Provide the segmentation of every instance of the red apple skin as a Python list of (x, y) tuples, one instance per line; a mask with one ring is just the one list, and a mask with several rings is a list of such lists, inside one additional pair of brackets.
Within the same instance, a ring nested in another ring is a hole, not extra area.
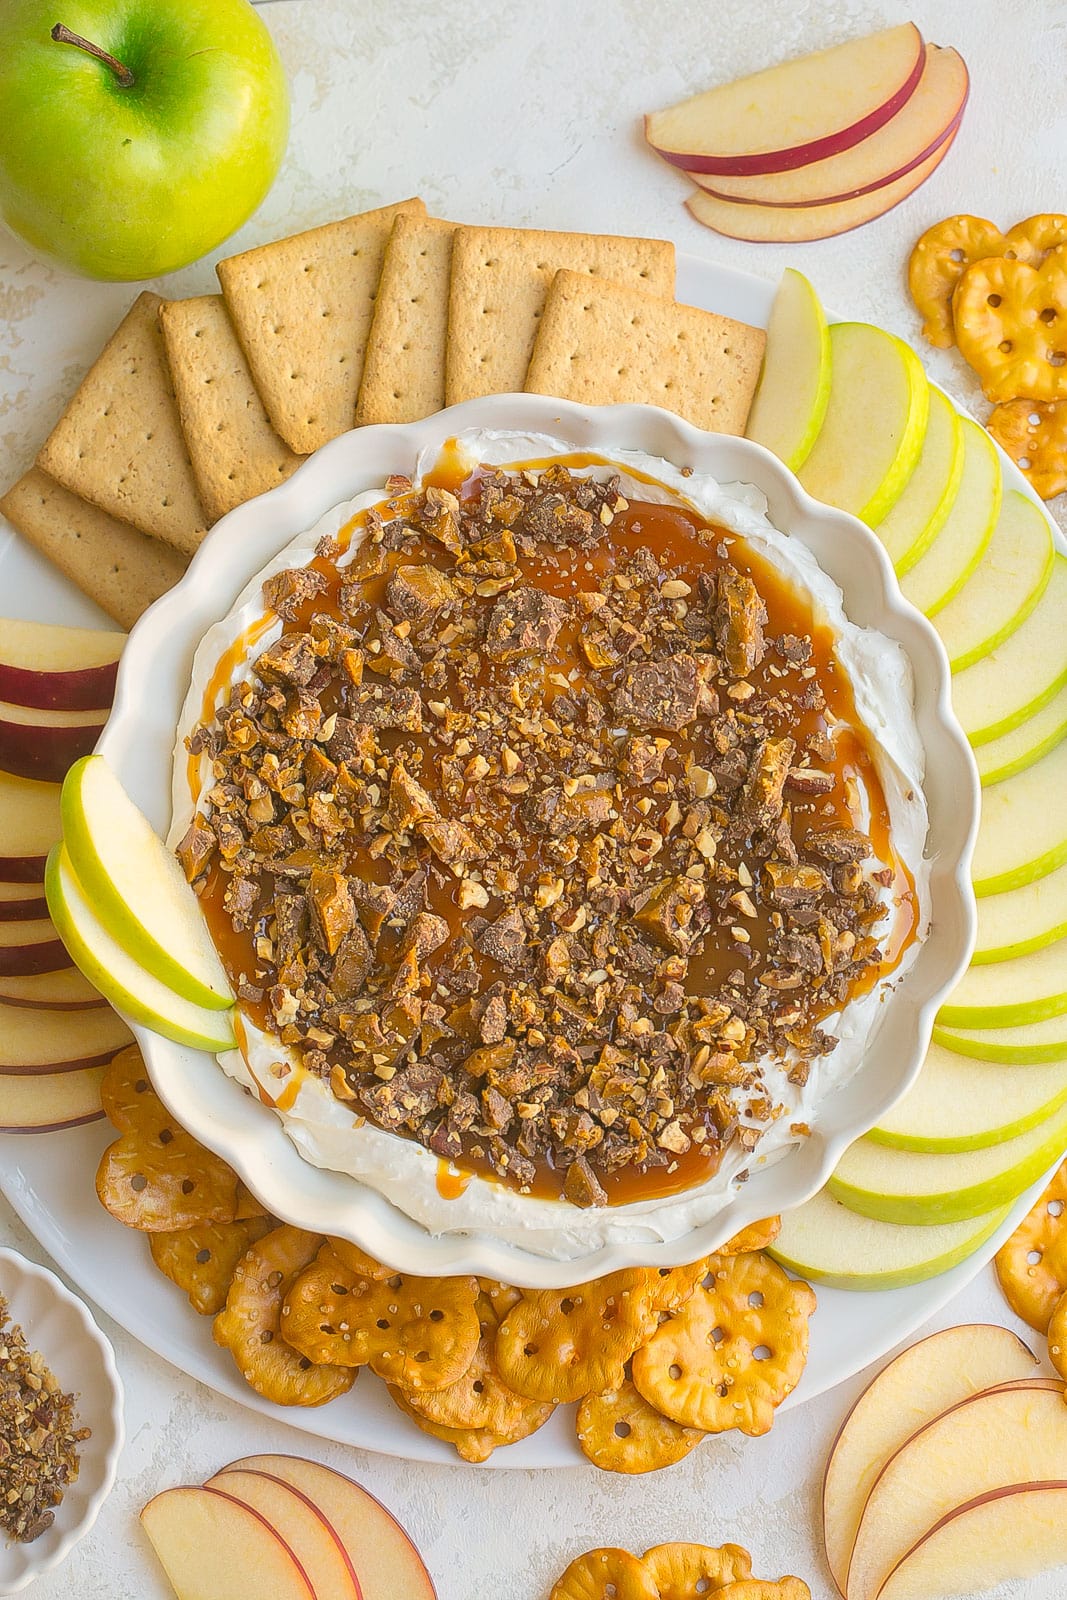
[(77, 986), (79, 991), (84, 980), (76, 968), (64, 967), (51, 973), (24, 975), (0, 975), (0, 1006), (49, 1011), (79, 1011), (101, 1009), (109, 1004), (104, 997), (94, 992), (84, 994), (83, 998), (60, 998), (64, 978), (72, 974), (81, 982)]
[[(844, 224), (832, 220), (829, 206), (793, 207), (774, 207), (763, 205), (743, 205), (733, 200), (724, 202), (699, 190), (685, 202), (695, 220), (722, 236), (753, 243), (793, 245), (843, 235), (886, 214), (910, 196), (941, 164), (956, 139), (953, 132), (927, 160), (899, 181), (899, 186), (886, 185), (866, 196), (867, 204), (860, 214)], [(731, 208), (727, 214), (720, 214), (714, 223), (700, 215), (699, 206), (704, 197), (714, 205)], [(778, 237), (771, 226), (772, 219), (794, 219), (792, 234), (785, 227)], [(759, 228), (759, 220), (764, 220), (765, 227)], [(750, 226), (746, 221), (746, 216), (753, 219)]]
[(103, 1120), (106, 1113), (102, 1110), (66, 1120), (27, 1126), (11, 1126), (0, 1123), (0, 1134), (20, 1136), (54, 1133), (91, 1124)]
[(645, 118), (645, 136), (652, 148), (668, 163), (690, 173), (719, 174), (736, 177), (789, 171), (832, 156), (850, 148), (879, 129), (902, 108), (918, 85), (926, 61), (921, 39), (916, 29), (917, 51), (912, 71), (888, 100), (851, 126), (810, 142), (784, 150), (746, 155), (718, 156), (668, 150), (654, 144), (649, 134), (649, 116)]
[(0, 659), (0, 700), (35, 709), (68, 711), (99, 710), (105, 714), (112, 704), (117, 673), (118, 658), (111, 662), (75, 671), (40, 671), (13, 665)]
[[(56, 1076), (89, 1068), (107, 1065), (119, 1050), (110, 1049), (103, 1052), (76, 1060), (24, 1065), (13, 1065), (0, 1062), (0, 1080), (10, 1077), (22, 1078), (43, 1075), (51, 1075)], [(0, 1090), (0, 1104), (2, 1104), (2, 1090)]]
[(47, 858), (46, 853), (38, 856), (20, 857), (12, 857), (0, 856), (0, 881), (12, 883), (31, 883), (42, 882)]
[(91, 753), (99, 737), (106, 719), (105, 714), (99, 723), (43, 726), (10, 722), (0, 716), (0, 768), (16, 776), (50, 782), (61, 782), (70, 766), (83, 756)]
[(0, 947), (0, 977), (13, 976), (30, 976), (56, 971), (69, 965), (70, 958), (62, 941), (55, 939), (33, 944)]
[(0, 899), (0, 922), (37, 920), (48, 916), (47, 902), (43, 894), (39, 897), (14, 900)]

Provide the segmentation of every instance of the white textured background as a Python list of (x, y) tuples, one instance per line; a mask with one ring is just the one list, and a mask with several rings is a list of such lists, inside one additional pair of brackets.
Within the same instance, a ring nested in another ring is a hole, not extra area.
[[(454, 220), (668, 235), (684, 250), (773, 278), (787, 261), (802, 267), (837, 314), (878, 321), (918, 344), (918, 320), (904, 293), (904, 263), (914, 237), (945, 214), (969, 210), (1005, 226), (1038, 210), (1067, 210), (1067, 4), (1062, 0), (917, 0), (913, 10), (882, 0), (501, 0), (278, 0), (264, 7), (291, 76), (295, 121), (288, 161), (272, 196), (224, 253), (412, 193)], [(639, 136), (639, 113), (784, 57), (911, 18), (931, 41), (958, 46), (972, 71), (971, 100), (955, 147), (931, 180), (889, 216), (839, 239), (795, 247), (761, 247), (720, 239), (700, 228), (682, 207), (687, 182), (652, 158)], [(819, 1554), (815, 1517), (822, 1462), (838, 1421), (862, 1382), (858, 1380), (783, 1418), (763, 1441), (724, 1436), (666, 1473), (633, 1481), (581, 1469), (533, 1474), (417, 1465), (308, 1441), (309, 1451), (359, 1477), (404, 1520), (423, 1549), (443, 1600), (544, 1600), (552, 1579), (577, 1551), (603, 1542), (642, 1547), (670, 1538), (741, 1541), (753, 1550), (759, 1575), (796, 1571), (822, 1600), (833, 1592)], [(252, 1415), (192, 1383), (107, 1323), (127, 1385), (128, 1440), (117, 1486), (96, 1528), (63, 1569), (37, 1583), (34, 1600), (163, 1600), (165, 1590), (135, 1521), (138, 1507), (161, 1487), (201, 1479), (238, 1453), (303, 1449), (301, 1434)], [(133, 289), (77, 282), (33, 260), (18, 243), (0, 235), (0, 479), (5, 485), (27, 466), (67, 395), (133, 296)], [(935, 1321), (996, 1320), (1015, 1326), (988, 1271)], [(927, 361), (931, 373), (966, 404), (978, 393), (953, 352)], [(1067, 1572), (999, 1591), (1002, 1600), (1058, 1600), (1067, 1590)], [(210, 261), (165, 280), (168, 295), (214, 289)], [(0, 1200), (0, 1240), (44, 1258)]]

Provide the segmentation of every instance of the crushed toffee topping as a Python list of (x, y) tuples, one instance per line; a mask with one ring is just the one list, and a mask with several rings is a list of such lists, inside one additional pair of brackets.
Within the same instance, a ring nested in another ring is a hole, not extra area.
[(482, 470), (452, 489), (390, 480), (390, 500), (358, 518), (360, 538), (324, 542), (309, 565), (270, 577), (263, 597), (284, 628), (189, 743), (211, 766), (198, 814), (178, 849), (246, 1013), (279, 1037), (355, 1116), (420, 1144), (455, 1166), (585, 1207), (678, 1191), (713, 1174), (731, 1140), (747, 1151), (782, 1110), (760, 1073), (760, 1058), (776, 1059), (798, 1085), (835, 1042), (819, 1023), (873, 983), (890, 959), (879, 936), (889, 887), (910, 905), (909, 885), (892, 852), (884, 799), (829, 632), (779, 573), (735, 536), (676, 506), (626, 501), (619, 488), (552, 464), (538, 470)]
[(29, 1347), (22, 1329), (10, 1321), (7, 1302), (0, 1293), (0, 1533), (14, 1541), (29, 1544), (51, 1528), (66, 1489), (79, 1475), (79, 1447), (91, 1436), (90, 1428), (77, 1425), (75, 1396), (64, 1392), (40, 1354)]

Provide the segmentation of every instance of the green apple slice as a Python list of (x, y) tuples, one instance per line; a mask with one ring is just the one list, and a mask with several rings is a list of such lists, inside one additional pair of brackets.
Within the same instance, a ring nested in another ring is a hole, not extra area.
[(746, 436), (769, 449), (795, 473), (807, 457), (824, 422), (831, 386), (831, 342), (825, 314), (812, 284), (797, 270), (787, 267), (782, 274), (768, 324), (766, 350), (759, 386), (747, 421)]
[(964, 458), (964, 435), (961, 415), (941, 391), (930, 385), (927, 428), (918, 462), (900, 497), (878, 525), (876, 531), (900, 577), (914, 566), (940, 532), (955, 500), (962, 477)]
[(805, 490), (815, 498), (857, 516), (875, 528), (900, 497), (919, 459), (927, 423), (930, 389), (917, 356), (901, 339), (869, 324), (845, 322), (830, 327), (832, 371), (831, 390), (823, 425), (798, 475)]
[(1063, 741), (1037, 764), (983, 792), (980, 823), (970, 870), (976, 896), (1000, 894), (1023, 886), (1053, 872), (1067, 860), (1067, 741)]
[(231, 988), (198, 905), (178, 863), (125, 792), (102, 756), (87, 756), (71, 767), (63, 786), (61, 805), (65, 844), (74, 869), (97, 914), (114, 938), (147, 972), (195, 1005), (226, 1010), (234, 1003)]
[(933, 1029), (933, 1041), (954, 1053), (1007, 1066), (1032, 1066), (1050, 1062), (1067, 1060), (1067, 1017), (1060, 1015), (1041, 1021), (1012, 1027), (973, 1030), (949, 1028), (936, 1024)]
[(784, 1215), (779, 1235), (767, 1252), (782, 1265), (807, 1279), (831, 1287), (862, 1292), (897, 1289), (937, 1276), (970, 1256), (995, 1232), (1011, 1208), (1005, 1204), (987, 1213), (956, 1223), (919, 1227), (878, 1221), (850, 1210), (823, 1190), (809, 1201)]
[(989, 435), (973, 419), (961, 418), (964, 452), (962, 474), (957, 494), (937, 537), (901, 580), (901, 589), (907, 599), (928, 616), (933, 616), (955, 597), (975, 571), (990, 542), (998, 519), (1002, 494), (1002, 475), (997, 451)]
[(974, 753), (983, 789), (1013, 776), (1039, 761), (1067, 737), (1067, 688), (1063, 688), (1042, 708), (1017, 727), (997, 738), (975, 747)]
[(147, 971), (115, 940), (96, 915), (86, 892), (75, 875), (64, 845), (57, 845), (49, 856), (45, 879), (50, 912), (74, 962), (86, 977), (122, 1015), (177, 1043), (213, 1053), (234, 1048), (233, 1010), (208, 1010), (182, 997)]
[(1052, 1117), (1067, 1100), (1067, 1062), (1014, 1071), (993, 1063), (970, 1060), (932, 1043), (916, 1083), (867, 1136), (874, 1142), (897, 1148), (940, 1153), (976, 1149), (1002, 1143)]
[(1053, 1118), (1003, 1143), (985, 1148), (954, 1153), (932, 1154), (888, 1148), (864, 1137), (847, 1149), (827, 1185), (831, 1195), (852, 1210), (877, 1220), (905, 1225), (945, 1224), (973, 1219), (1011, 1202), (1042, 1175), (1067, 1150), (1067, 1108), (1062, 1108)]
[(972, 956), (972, 965), (982, 965), (1015, 959), (1041, 949), (1067, 936), (1067, 864), (1021, 888), (978, 899), (978, 942)]
[(953, 710), (971, 744), (977, 746), (1010, 732), (1044, 707), (1067, 683), (1067, 641), (1064, 630), (1064, 618), (1067, 613), (1067, 557), (1058, 554), (1050, 581), (1030, 616), (1002, 645), (952, 679)]
[(980, 565), (954, 599), (937, 612), (935, 624), (954, 673), (969, 667), (1003, 643), (1029, 617), (1048, 584), (1054, 566), (1055, 552), (1049, 520), (1030, 499), (1014, 490), (1004, 497), (996, 527)]
[(969, 968), (937, 1013), (937, 1022), (944, 1027), (982, 1028), (1013, 1027), (1054, 1017), (1067, 1011), (1067, 940), (1061, 940), (1017, 959)]

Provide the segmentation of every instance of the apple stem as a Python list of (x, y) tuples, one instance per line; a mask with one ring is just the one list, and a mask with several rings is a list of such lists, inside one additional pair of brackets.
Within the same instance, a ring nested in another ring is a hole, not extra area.
[(65, 25), (58, 23), (51, 28), (50, 36), (55, 41), (73, 45), (85, 51), (108, 66), (114, 74), (120, 87), (129, 88), (133, 86), (135, 81), (133, 73), (124, 65), (97, 45), (68, 29)]

